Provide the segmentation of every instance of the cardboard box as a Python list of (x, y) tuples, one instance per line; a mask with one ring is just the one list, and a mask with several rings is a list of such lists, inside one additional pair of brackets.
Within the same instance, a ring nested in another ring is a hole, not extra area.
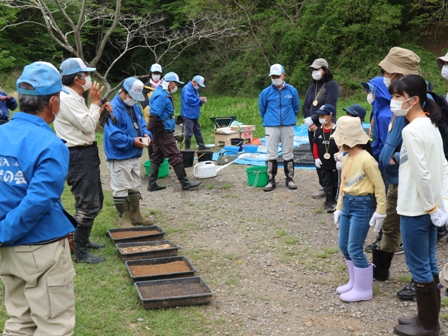
[(254, 131), (256, 127), (255, 125), (242, 125), (240, 126), (231, 126), (231, 129), (236, 131), (243, 132), (250, 131)]

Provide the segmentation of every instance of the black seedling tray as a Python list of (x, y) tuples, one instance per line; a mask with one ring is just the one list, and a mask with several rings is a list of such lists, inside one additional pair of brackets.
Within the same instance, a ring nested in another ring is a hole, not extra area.
[[(196, 269), (186, 257), (182, 256), (173, 256), (167, 257), (135, 260), (129, 260), (125, 262), (128, 271), (131, 278), (133, 282), (142, 281), (162, 279), (187, 277), (194, 276)], [(189, 270), (177, 272), (164, 273), (141, 275), (133, 275), (131, 269), (134, 266), (157, 265), (162, 265), (177, 261), (184, 261)]]
[[(165, 233), (162, 229), (157, 226), (138, 226), (140, 227), (108, 229), (108, 233), (109, 237), (115, 244), (118, 243), (137, 242), (158, 240), (162, 239)], [(133, 237), (119, 238), (113, 237), (113, 233), (120, 233), (123, 232), (137, 233), (142, 232), (142, 234)], [(142, 231), (158, 231), (158, 233), (146, 234)]]
[[(121, 259), (125, 261), (130, 260), (150, 258), (160, 257), (177, 256), (179, 247), (171, 241), (165, 240), (160, 241), (140, 242), (124, 243), (120, 243), (116, 244), (117, 249)], [(130, 247), (133, 248), (164, 245), (165, 244), (171, 246), (166, 248), (158, 250), (137, 251), (133, 252), (126, 252), (122, 249)]]

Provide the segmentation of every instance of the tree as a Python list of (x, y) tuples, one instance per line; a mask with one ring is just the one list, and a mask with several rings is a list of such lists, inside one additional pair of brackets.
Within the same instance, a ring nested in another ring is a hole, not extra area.
[[(121, 0), (63, 0), (4, 0), (0, 6), (27, 12), (29, 16), (26, 20), (18, 21), (9, 21), (0, 28), (0, 32), (23, 25), (29, 25), (45, 28), (51, 38), (64, 53), (70, 57), (78, 57), (97, 70), (94, 74), (106, 87), (105, 93), (106, 97), (120, 86), (121, 82), (114, 87), (111, 86), (109, 78), (123, 60), (129, 58), (132, 53), (143, 49), (147, 51), (155, 62), (164, 62), (165, 67), (170, 65), (186, 50), (199, 41), (209, 40), (214, 41), (225, 37), (236, 36), (242, 33), (236, 15), (210, 11), (206, 15), (185, 11), (183, 18), (183, 24), (171, 28), (167, 23), (167, 16), (162, 14), (152, 14), (151, 10), (146, 14), (140, 16), (137, 12), (123, 12)], [(120, 72), (129, 76), (144, 72), (142, 67), (130, 66)], [(145, 1), (135, 2), (136, 8), (144, 8)]]

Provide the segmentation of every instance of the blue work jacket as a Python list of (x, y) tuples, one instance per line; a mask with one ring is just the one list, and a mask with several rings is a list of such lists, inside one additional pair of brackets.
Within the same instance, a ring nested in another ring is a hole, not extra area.
[(300, 106), (300, 102), (298, 92), (294, 87), (285, 82), (282, 88), (278, 89), (273, 83), (262, 91), (259, 96), (259, 112), (263, 121), (263, 126), (267, 127), (286, 126), (292, 126), (296, 125), (296, 121)]
[(199, 119), (200, 115), (200, 108), (203, 104), (200, 98), (199, 91), (193, 87), (191, 80), (182, 88), (181, 97), (181, 115), (188, 119)]
[(167, 91), (162, 88), (162, 84), (156, 88), (156, 89), (150, 99), (151, 112), (151, 116), (157, 116), (159, 121), (163, 121), (164, 127), (166, 131), (174, 131), (175, 127), (175, 121), (173, 117), (174, 113), (174, 106), (172, 98)]

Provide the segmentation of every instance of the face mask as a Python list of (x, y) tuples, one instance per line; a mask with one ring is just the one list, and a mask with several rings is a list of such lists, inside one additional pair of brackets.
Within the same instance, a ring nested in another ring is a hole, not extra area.
[(312, 72), (312, 78), (317, 81), (320, 81), (318, 80), (322, 79), (322, 74), (320, 70), (315, 70), (313, 71)]
[(193, 85), (194, 89), (199, 90), (200, 86), (194, 86)]
[(152, 76), (152, 80), (155, 82), (159, 81), (159, 80), (161, 76), (162, 75), (154, 74)]
[(408, 101), (414, 97), (412, 97), (404, 101), (401, 101), (392, 99), (390, 103), (390, 107), (392, 112), (397, 116), (405, 116), (408, 112), (413, 106), (410, 106), (408, 109), (404, 110), (402, 108), (402, 104)]
[(178, 87), (179, 86), (175, 86), (174, 88), (170, 90), (170, 93), (175, 93), (177, 91)]
[(85, 91), (89, 90), (91, 83), (91, 78), (92, 77), (88, 76), (84, 78), (86, 81), (86, 83), (82, 85), (83, 90)]
[(447, 80), (448, 80), (448, 65), (444, 65), (442, 68), (441, 73), (442, 77)]
[(125, 99), (124, 102), (126, 105), (131, 106), (135, 105), (138, 102), (134, 99), (129, 97)]
[(277, 78), (275, 79), (271, 78), (272, 84), (277, 87), (280, 87), (283, 83), (283, 79), (281, 78)]
[(367, 102), (371, 105), (373, 103), (374, 99), (373, 94), (369, 93), (367, 96)]
[(319, 118), (319, 120), (320, 124), (325, 125), (329, 122), (325, 119), (327, 118)]

